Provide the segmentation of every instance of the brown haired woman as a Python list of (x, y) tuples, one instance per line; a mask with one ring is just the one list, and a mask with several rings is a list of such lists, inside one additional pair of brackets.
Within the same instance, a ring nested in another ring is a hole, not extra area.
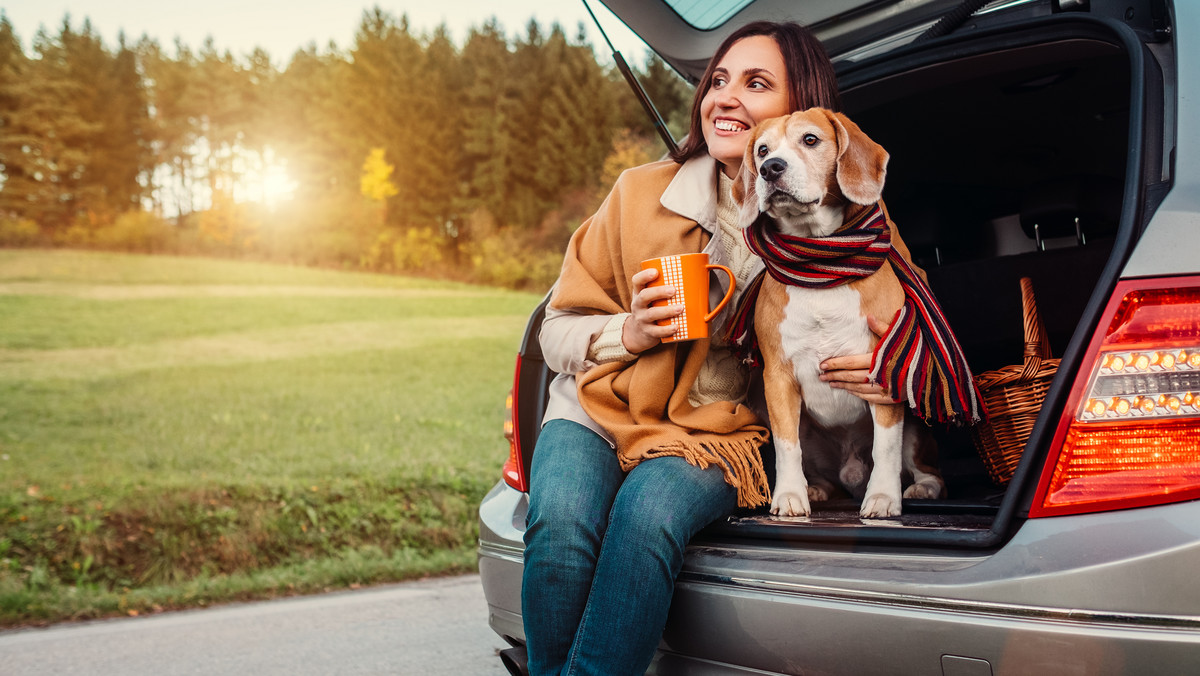
[[(714, 55), (695, 94), (688, 140), (670, 160), (625, 171), (602, 206), (573, 236), (542, 327), (541, 342), (547, 363), (557, 374), (532, 463), (522, 600), (530, 672), (537, 674), (643, 674), (651, 661), (663, 629), (686, 545), (697, 531), (736, 508), (766, 504), (769, 491), (759, 451), (769, 434), (745, 403), (750, 373), (720, 339), (729, 311), (713, 321), (712, 338), (680, 343), (660, 343), (673, 330), (656, 323), (680, 314), (682, 306), (651, 307), (674, 294), (673, 287), (647, 287), (658, 271), (638, 271), (641, 260), (666, 255), (706, 251), (711, 262), (731, 268), (741, 289), (763, 268), (736, 227), (737, 210), (730, 193), (751, 129), (762, 120), (815, 106), (839, 109), (834, 69), (820, 44), (809, 31), (796, 24), (753, 23), (730, 35)], [(871, 355), (848, 358), (836, 379), (861, 382)], [(877, 387), (866, 386), (867, 396), (885, 397)]]

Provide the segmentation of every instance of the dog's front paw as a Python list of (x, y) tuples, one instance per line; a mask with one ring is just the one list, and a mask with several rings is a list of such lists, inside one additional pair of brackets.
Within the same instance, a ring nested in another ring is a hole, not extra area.
[(888, 517), (899, 516), (901, 513), (901, 501), (897, 496), (893, 496), (881, 493), (876, 493), (867, 496), (862, 505), (860, 511), (860, 515), (864, 517)]
[(903, 497), (911, 499), (939, 499), (944, 493), (944, 486), (939, 479), (932, 478), (920, 481), (909, 486), (904, 492)]
[(772, 499), (771, 514), (778, 516), (809, 516), (811, 511), (808, 494), (790, 491), (784, 492), (776, 491)]

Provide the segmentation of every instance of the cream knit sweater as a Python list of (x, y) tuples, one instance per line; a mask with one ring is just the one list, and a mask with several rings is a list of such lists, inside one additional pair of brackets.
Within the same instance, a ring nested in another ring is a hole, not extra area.
[[(742, 402), (745, 398), (749, 379), (748, 368), (741, 364), (724, 341), (724, 327), (712, 327), (710, 350), (694, 384), (689, 391), (689, 401), (694, 406), (720, 401)], [(731, 192), (733, 181), (718, 169), (718, 196), (717, 211), (718, 231), (713, 234), (726, 255), (725, 259), (736, 280), (736, 289), (729, 306), (735, 306), (743, 290), (748, 285), (755, 270), (754, 254), (749, 250), (737, 225), (738, 209)], [(589, 350), (589, 358), (597, 363), (632, 360), (637, 357), (625, 349), (622, 340), (623, 326), (630, 313), (622, 313), (612, 317), (601, 334), (593, 341)]]

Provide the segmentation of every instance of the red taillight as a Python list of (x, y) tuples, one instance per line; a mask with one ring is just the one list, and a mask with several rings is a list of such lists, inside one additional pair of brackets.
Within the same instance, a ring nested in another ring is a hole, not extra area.
[(1112, 318), (1105, 330), (1096, 334), (1088, 348), (1055, 435), (1051, 455), (1043, 472), (1030, 512), (1031, 518), (1136, 507), (1200, 498), (1200, 277), (1179, 278), (1120, 281), (1103, 316)]
[(525, 473), (519, 435), (516, 428), (518, 417), (518, 406), (514, 394), (518, 388), (521, 369), (521, 361), (518, 355), (514, 387), (509, 393), (506, 399), (506, 417), (504, 423), (504, 436), (508, 440), (510, 448), (509, 456), (503, 467), (503, 474), (505, 482), (514, 489), (524, 492), (528, 492), (528, 482)]

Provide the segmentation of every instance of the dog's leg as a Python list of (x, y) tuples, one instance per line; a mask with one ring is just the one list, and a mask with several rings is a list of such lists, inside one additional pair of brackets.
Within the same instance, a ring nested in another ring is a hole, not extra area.
[(785, 368), (764, 368), (764, 388), (768, 404), (768, 411), (776, 452), (776, 483), (772, 498), (771, 513), (780, 516), (808, 516), (811, 512), (808, 483), (804, 474), (798, 428), (802, 401), (798, 385)]
[(872, 450), (873, 466), (860, 512), (862, 517), (880, 517), (897, 516), (901, 514), (901, 482), (904, 406), (900, 405), (871, 405), (874, 433)]
[(800, 387), (795, 376), (792, 358), (784, 352), (781, 328), (785, 319), (784, 310), (788, 301), (785, 288), (770, 279), (765, 279), (760, 291), (755, 313), (755, 326), (763, 359), (763, 373), (764, 391), (776, 454), (776, 482), (772, 496), (771, 513), (780, 516), (808, 516), (811, 512), (807, 481), (803, 470), (799, 423), (803, 404)]
[(920, 499), (936, 499), (945, 496), (945, 484), (937, 469), (932, 466), (936, 461), (937, 445), (926, 427), (916, 420), (906, 420), (903, 437), (903, 461), (905, 470), (912, 475), (914, 483), (905, 490), (903, 496), (907, 498)]

